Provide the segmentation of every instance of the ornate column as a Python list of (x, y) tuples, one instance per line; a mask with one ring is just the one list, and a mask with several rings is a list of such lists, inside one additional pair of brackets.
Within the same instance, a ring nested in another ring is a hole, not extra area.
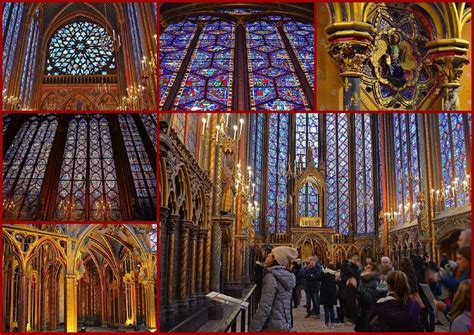
[(199, 227), (193, 225), (190, 229), (190, 235), (189, 239), (190, 243), (190, 263), (189, 267), (190, 269), (189, 294), (188, 294), (191, 299), (195, 298), (196, 290), (196, 270), (197, 266), (196, 262), (197, 252), (197, 236), (199, 231)]
[(179, 304), (187, 308), (188, 286), (188, 277), (189, 265), (188, 261), (190, 256), (188, 247), (189, 243), (189, 234), (192, 226), (192, 222), (183, 220), (181, 220), (179, 224), (180, 250), (180, 265), (178, 269), (180, 273), (179, 277), (180, 279), (179, 294)]
[[(207, 229), (201, 228), (198, 230), (197, 249), (197, 267), (196, 280), (197, 294), (201, 296), (204, 292), (203, 280), (204, 282), (203, 274), (205, 274), (205, 265), (203, 261), (204, 260), (204, 256), (205, 240), (208, 232)], [(207, 262), (207, 257), (206, 260)]]
[[(221, 233), (221, 239), (218, 246), (221, 251), (222, 259), (222, 263), (218, 270), (222, 269), (224, 277), (224, 282), (229, 281), (229, 270), (230, 260), (232, 241), (232, 235), (231, 228), (234, 221), (234, 215), (225, 215), (223, 216), (215, 217), (212, 219), (212, 223), (213, 227), (218, 226)], [(222, 285), (219, 280), (219, 287), (216, 287), (218, 291)], [(213, 276), (218, 275), (220, 276), (220, 270), (219, 273), (213, 273)], [(216, 290), (214, 287), (211, 287), (211, 290)], [(213, 243), (217, 243), (214, 240)], [(221, 260), (219, 257), (219, 263)]]
[(443, 109), (447, 111), (452, 111), (459, 110), (459, 91), (460, 85), (459, 81), (462, 75), (462, 67), (470, 62), (467, 58), (469, 45), (468, 41), (460, 39), (440, 39), (426, 44), (428, 51), (429, 59), (439, 72), (442, 82), (441, 87), (443, 90)]
[(172, 278), (174, 271), (174, 266), (175, 242), (178, 225), (179, 215), (170, 215), (167, 222), (168, 242), (168, 262), (167, 271), (168, 275), (167, 279), (166, 298), (166, 304), (168, 308), (173, 304), (174, 300), (174, 293), (173, 282)]
[(26, 332), (27, 326), (28, 299), (28, 278), (26, 274), (26, 271), (22, 269), (21, 271), (19, 284), (20, 300), (18, 304), (19, 308), (19, 332)]
[(210, 234), (208, 229), (204, 236), (203, 240), (204, 248), (204, 257), (205, 263), (204, 262), (203, 284), (203, 293), (207, 293), (210, 291), (211, 277), (211, 239)]
[(372, 50), (372, 42), (375, 29), (369, 24), (362, 22), (357, 22), (341, 22), (332, 24), (325, 29), (328, 36), (329, 45), (328, 46), (328, 51), (330, 55), (338, 63), (340, 70), (340, 75), (343, 81), (343, 104), (344, 110), (360, 110), (360, 78), (362, 69)]
[(157, 330), (156, 322), (156, 318), (155, 295), (155, 281), (151, 279), (142, 281), (145, 293), (146, 316), (146, 325), (149, 331), (153, 332)]
[(107, 327), (107, 312), (110, 307), (106, 302), (107, 300), (107, 290), (105, 280), (104, 278), (103, 280), (101, 275), (100, 280), (102, 281), (101, 290), (101, 303), (102, 307), (101, 314), (101, 327)]
[(66, 276), (66, 332), (77, 332), (77, 304), (76, 283), (76, 278), (75, 274), (71, 273), (67, 273)]
[(161, 265), (159, 271), (159, 275), (161, 279), (160, 282), (160, 301), (163, 306), (167, 303), (163, 300), (166, 296), (166, 285), (167, 271), (166, 271), (169, 258), (166, 254), (169, 248), (168, 241), (168, 236), (167, 223), (170, 212), (169, 208), (160, 207), (160, 225), (159, 223), (160, 237), (159, 245), (160, 247), (160, 263)]

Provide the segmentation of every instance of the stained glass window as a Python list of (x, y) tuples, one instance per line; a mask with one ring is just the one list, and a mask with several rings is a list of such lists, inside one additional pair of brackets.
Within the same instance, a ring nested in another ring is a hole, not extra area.
[(87, 21), (78, 21), (67, 24), (54, 33), (48, 45), (48, 57), (46, 65), (46, 73), (49, 75), (83, 75), (100, 74), (105, 75), (115, 70), (115, 59), (112, 39), (106, 30), (101, 26), (95, 23)]
[[(296, 155), (295, 164), (297, 168), (306, 168), (309, 163), (309, 159), (308, 154), (310, 149), (313, 159), (313, 164), (318, 168), (319, 142), (319, 114), (308, 114), (298, 113), (296, 116), (296, 137), (295, 141), (296, 147)], [(316, 187), (312, 183), (307, 183), (300, 189), (298, 198), (299, 203), (298, 207), (300, 216), (311, 217), (319, 217), (319, 195)]]
[(140, 31), (140, 27), (138, 23), (136, 9), (137, 4), (131, 3), (127, 3), (128, 16), (129, 22), (132, 40), (133, 48), (133, 53), (135, 65), (136, 72), (141, 78), (141, 69), (142, 71), (141, 61), (144, 54), (143, 54), (140, 36), (144, 36)]
[(155, 114), (140, 114), (140, 117), (146, 129), (151, 141), (154, 146), (156, 152), (157, 149), (157, 115)]
[[(249, 164), (254, 172), (253, 176), (254, 190), (254, 196), (252, 201), (261, 206), (262, 200), (262, 190), (261, 190), (263, 182), (263, 160), (262, 158), (265, 132), (264, 131), (264, 123), (265, 114), (258, 113), (252, 115), (249, 130), (250, 137), (249, 160)], [(256, 232), (260, 232), (261, 228), (260, 215), (257, 215), (254, 221), (254, 227)]]
[(314, 113), (297, 113), (296, 116), (296, 160), (297, 166), (301, 163), (303, 168), (308, 165), (307, 159), (308, 150), (312, 151), (314, 165), (318, 168), (319, 142), (319, 115)]
[(178, 71), (181, 65), (192, 38), (193, 37), (197, 27), (196, 23), (188, 21), (183, 21), (185, 22), (173, 23), (168, 25), (160, 36), (160, 106), (163, 106), (176, 77)]
[(143, 216), (147, 218), (154, 218), (156, 211), (156, 179), (154, 171), (133, 118), (131, 114), (119, 114), (119, 120), (132, 173), (133, 180), (139, 204), (138, 204)]
[(315, 185), (311, 183), (307, 183), (299, 190), (299, 216), (304, 217), (319, 217), (319, 194), (318, 190)]
[(268, 170), (267, 214), (266, 216), (268, 233), (283, 232), (287, 231), (287, 211), (288, 205), (287, 186), (287, 176), (289, 148), (288, 149), (289, 126), (289, 114), (278, 114), (274, 113), (268, 115), (269, 119), (268, 162), (267, 160)]
[(23, 102), (23, 107), (28, 109), (31, 100), (32, 90), (34, 75), (34, 70), (36, 67), (36, 58), (38, 47), (40, 27), (39, 22), (39, 12), (36, 12), (29, 26), (28, 35), (27, 46), (25, 50), (25, 54), (20, 88), (20, 97)]
[(418, 137), (418, 127), (416, 114), (393, 114), (395, 153), (396, 194), (398, 210), (400, 214), (400, 223), (409, 222), (414, 218), (413, 206), (417, 201), (417, 197), (420, 190), (420, 169), (419, 160)]
[[(248, 95), (244, 99), (250, 110), (260, 110), (285, 111), (292, 110), (311, 110), (310, 100), (303, 89), (300, 79), (314, 87), (314, 26), (310, 23), (302, 23), (288, 16), (274, 15), (262, 15), (256, 19), (252, 17), (246, 22), (241, 32), (246, 35), (246, 43), (242, 47), (247, 59), (236, 57), (234, 62), (234, 51), (236, 40), (240, 40), (239, 33), (234, 22), (239, 17), (253, 16), (261, 10), (243, 8), (217, 9), (218, 12), (233, 15), (228, 20), (214, 15), (201, 15), (188, 17), (185, 21), (168, 25), (160, 38), (160, 68), (161, 78), (160, 83), (161, 91), (160, 106), (177, 110), (207, 111), (212, 110), (236, 110), (241, 101), (232, 97), (233, 86), (248, 87)], [(179, 70), (186, 72), (180, 83), (175, 82)], [(233, 78), (234, 69), (245, 69), (238, 78)], [(301, 67), (305, 78), (298, 77), (297, 71)], [(172, 88), (175, 95), (171, 99), (169, 95)], [(197, 38), (197, 44), (191, 43), (192, 38)], [(185, 54), (191, 57), (184, 62)], [(202, 24), (202, 28), (196, 28), (197, 23)]]
[(345, 235), (349, 233), (349, 149), (348, 126), (348, 114), (332, 114), (326, 114), (326, 164), (327, 210), (327, 226), (334, 228), (338, 232)]
[(379, 187), (379, 200), (380, 208), (384, 208), (383, 198), (383, 187), (382, 182), (384, 174), (383, 171), (383, 146), (382, 147), (383, 139), (383, 132), (382, 115), (378, 115), (377, 117), (378, 143), (378, 153), (377, 153), (379, 164), (379, 173), (378, 177)]
[(372, 145), (372, 139), (371, 114), (354, 114), (355, 134), (355, 176), (356, 198), (356, 233), (361, 234), (370, 233), (374, 233), (374, 199), (373, 184), (374, 174)]
[(314, 87), (314, 26), (311, 24), (294, 21), (284, 23), (284, 28), (294, 52), (297, 57), (300, 64), (311, 87)]
[[(464, 123), (463, 119), (468, 116), (460, 113), (443, 113), (439, 115), (440, 142), (442, 182), (442, 189), (450, 196), (445, 198), (444, 204), (447, 209), (464, 205), (468, 200), (469, 195), (463, 184), (466, 178), (466, 172), (468, 168), (467, 161), (465, 139), (471, 137), (465, 135), (466, 130), (464, 127)], [(453, 186), (456, 191), (456, 200), (453, 196)], [(469, 120), (466, 120), (466, 124), (470, 125)], [(446, 190), (451, 186), (451, 190)]]
[(3, 40), (3, 63), (2, 70), (3, 76), (3, 85), (4, 93), (8, 88), (8, 84), (9, 84), (15, 57), (17, 42), (20, 30), (20, 25), (22, 20), (24, 9), (24, 3), (5, 3), (3, 6), (2, 24)]
[(63, 159), (56, 203), (55, 219), (62, 220), (119, 220), (121, 216), (119, 206), (118, 186), (108, 121), (104, 116), (76, 116), (69, 123), (65, 151)]
[(183, 83), (176, 99), (175, 106), (181, 110), (230, 110), (232, 97), (231, 93), (234, 51), (234, 31), (235, 27), (233, 23), (217, 20), (212, 20), (206, 24), (200, 36), (187, 70)]
[(4, 157), (3, 166), (3, 198), (4, 214), (6, 218), (13, 219), (33, 219), (39, 205), (39, 198), (47, 163), (50, 153), (52, 144), (57, 128), (57, 122), (55, 116), (34, 116), (22, 124), (11, 145), (8, 149)]
[(261, 20), (247, 24), (247, 35), (248, 61), (250, 88), (250, 94), (251, 108), (258, 110), (288, 111), (289, 110), (306, 110), (310, 109), (289, 56), (282, 41), (277, 29), (277, 25), (279, 17), (268, 17), (268, 20)]

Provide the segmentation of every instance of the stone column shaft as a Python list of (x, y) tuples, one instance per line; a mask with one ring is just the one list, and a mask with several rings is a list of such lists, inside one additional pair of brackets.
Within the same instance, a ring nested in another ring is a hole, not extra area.
[(180, 255), (179, 260), (180, 264), (179, 269), (180, 274), (179, 301), (183, 303), (188, 295), (188, 282), (189, 262), (189, 251), (188, 247), (189, 243), (189, 233), (192, 223), (187, 221), (182, 220), (179, 224), (180, 224), (179, 231), (180, 243)]
[(168, 222), (167, 220), (168, 244), (168, 272), (166, 294), (167, 299), (166, 304), (169, 306), (173, 304), (174, 300), (173, 276), (175, 264), (174, 263), (175, 245), (175, 241), (177, 232), (179, 216), (175, 215), (170, 215)]

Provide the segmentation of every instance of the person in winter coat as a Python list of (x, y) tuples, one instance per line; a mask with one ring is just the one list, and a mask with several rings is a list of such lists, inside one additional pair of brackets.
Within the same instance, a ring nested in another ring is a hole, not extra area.
[(336, 284), (338, 288), (337, 293), (337, 297), (339, 301), (339, 307), (336, 308), (337, 312), (337, 323), (345, 323), (345, 315), (347, 300), (347, 281), (351, 276), (351, 272), (350, 267), (348, 261), (343, 261), (341, 265), (340, 274), (339, 279), (336, 279)]
[(419, 323), (420, 308), (416, 301), (410, 298), (410, 286), (406, 275), (401, 271), (391, 271), (387, 278), (388, 290), (387, 296), (378, 300), (369, 318), (370, 321), (368, 327), (368, 331), (387, 332), (412, 332), (423, 331), (423, 327)]
[(448, 288), (453, 295), (456, 291), (459, 285), (462, 281), (470, 278), (471, 273), (470, 269), (471, 255), (471, 246), (467, 246), (463, 247), (457, 249), (456, 255), (456, 259), (457, 267), (453, 276), (447, 276), (442, 280), (442, 284)]
[(419, 295), (422, 303), (425, 307), (421, 311), (420, 320), (426, 332), (434, 332), (435, 328), (435, 312), (431, 306), (430, 302), (428, 298), (419, 284), (429, 284), (429, 279), (431, 275), (431, 271), (428, 265), (424, 261), (422, 257), (418, 255), (412, 255), (410, 258), (414, 268), (416, 277)]
[(318, 319), (320, 315), (319, 291), (322, 272), (322, 268), (320, 264), (318, 264), (318, 260), (317, 256), (313, 256), (310, 258), (310, 262), (304, 273), (307, 314), (306, 314), (305, 318), (308, 318), (311, 314), (315, 314)]
[(379, 281), (379, 275), (374, 264), (368, 264), (365, 268), (363, 273), (361, 273), (360, 278), (360, 282), (358, 286), (354, 278), (349, 279), (351, 284), (357, 287), (357, 298), (360, 306), (355, 328), (355, 332), (368, 331), (368, 320), (369, 314), (371, 310), (374, 306), (378, 298), (378, 293), (377, 288)]
[(273, 332), (290, 331), (293, 323), (291, 315), (292, 291), (296, 284), (296, 278), (289, 270), (289, 265), (292, 260), (298, 258), (298, 253), (296, 249), (284, 246), (280, 246), (273, 249), (267, 257), (265, 261), (266, 267), (263, 280), (261, 300), (255, 315), (249, 328), (249, 332), (259, 332), (263, 330)]
[(301, 263), (301, 259), (298, 259), (292, 262), (292, 272), (295, 276), (296, 280), (296, 285), (294, 289), (293, 290), (293, 298), (294, 308), (298, 308), (299, 304), (301, 300), (301, 292), (303, 283), (303, 279), (304, 271)]
[(337, 298), (336, 273), (335, 265), (331, 264), (327, 268), (323, 270), (320, 290), (320, 303), (324, 306), (325, 318), (325, 326), (322, 328), (334, 328), (335, 321), (334, 306), (337, 302)]
[(471, 333), (471, 279), (462, 281), (454, 297), (453, 303), (451, 311), (451, 323), (450, 332), (467, 332)]

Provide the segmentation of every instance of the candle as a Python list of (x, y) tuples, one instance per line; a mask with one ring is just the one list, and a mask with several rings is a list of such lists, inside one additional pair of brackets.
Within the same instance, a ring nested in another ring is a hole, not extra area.
[(239, 136), (241, 136), (243, 126), (244, 120), (245, 119), (240, 119), (240, 125)]
[(234, 132), (233, 138), (235, 141), (236, 137), (237, 129), (238, 129), (237, 125), (235, 125), (233, 126)]
[(206, 127), (206, 118), (202, 118), (202, 135), (204, 135)]
[(207, 113), (207, 124), (210, 125), (209, 121), (210, 122), (211, 113)]
[(228, 122), (230, 113), (226, 113), (226, 119), (225, 126), (227, 127), (228, 126)]

